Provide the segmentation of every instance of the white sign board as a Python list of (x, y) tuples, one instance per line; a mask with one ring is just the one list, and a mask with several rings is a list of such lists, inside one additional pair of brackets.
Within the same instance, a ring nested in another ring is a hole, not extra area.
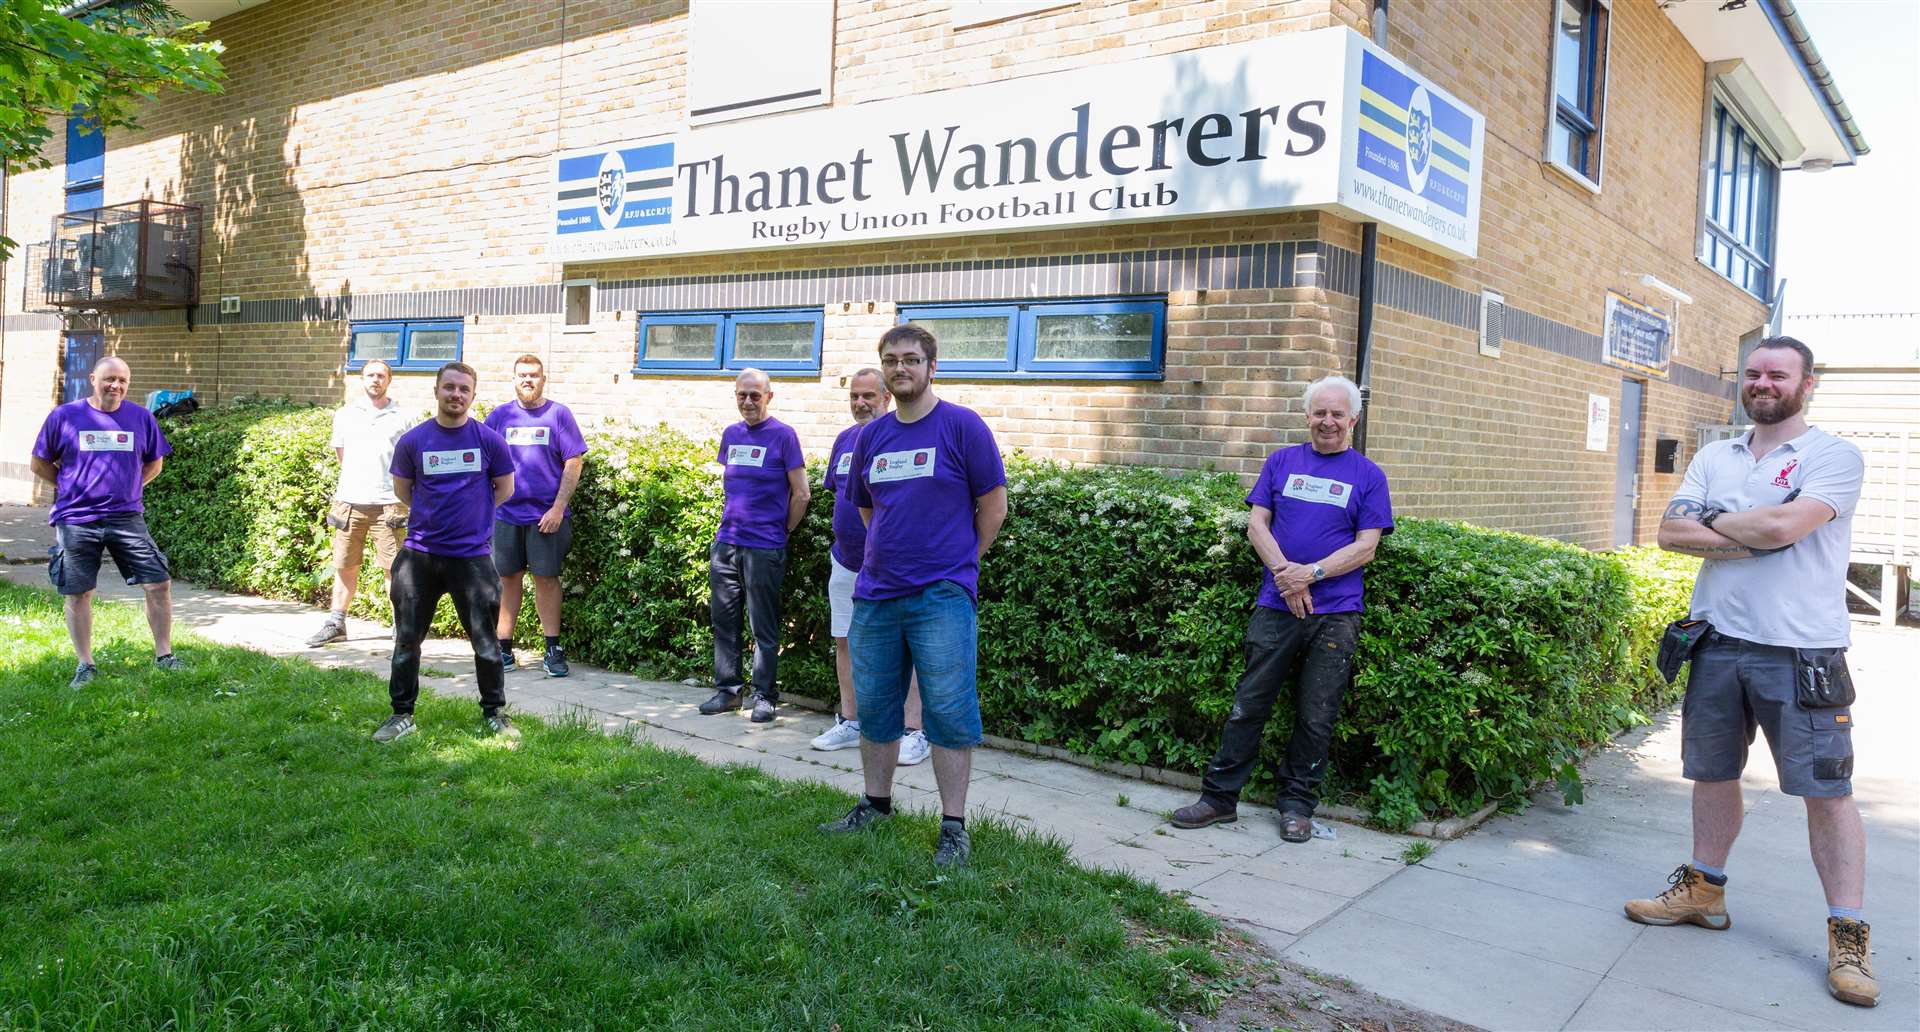
[(1471, 258), (1476, 253), (1485, 119), (1349, 29), (1340, 27), (828, 110), (778, 115), (562, 154), (554, 160), (552, 256), (563, 262), (678, 255), (1268, 211), (1320, 209), (1380, 222), (1385, 231), (1450, 255)]
[(1587, 409), (1586, 450), (1605, 452), (1608, 448), (1610, 421), (1610, 397), (1589, 393)]

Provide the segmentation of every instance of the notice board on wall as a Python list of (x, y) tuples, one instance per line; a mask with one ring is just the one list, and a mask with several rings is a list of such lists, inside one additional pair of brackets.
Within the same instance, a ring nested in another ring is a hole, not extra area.
[(1668, 378), (1673, 346), (1672, 321), (1669, 315), (1616, 292), (1607, 291), (1603, 335), (1603, 359), (1609, 365), (1664, 379)]

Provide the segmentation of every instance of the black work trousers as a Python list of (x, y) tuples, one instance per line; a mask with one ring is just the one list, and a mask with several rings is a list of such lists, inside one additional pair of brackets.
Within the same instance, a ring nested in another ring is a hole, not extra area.
[(1256, 606), (1244, 641), (1246, 662), (1216, 756), (1207, 767), (1203, 780), (1203, 795), (1218, 803), (1234, 807), (1258, 759), (1265, 728), (1282, 688), (1291, 680), (1294, 685), (1295, 722), (1279, 775), (1278, 808), (1283, 812), (1311, 816), (1318, 802), (1318, 789), (1325, 777), (1333, 726), (1351, 677), (1352, 661), (1361, 624), (1360, 612), (1317, 614), (1300, 619), (1285, 611)]
[(412, 714), (418, 696), (421, 645), (430, 628), (440, 597), (450, 595), (461, 623), (473, 647), (482, 713), (491, 715), (505, 706), (504, 673), (496, 626), (500, 604), (499, 578), (490, 556), (467, 558), (437, 556), (403, 547), (398, 551), (391, 574), (391, 597), (394, 611), (395, 629), (389, 689), (394, 714)]
[(787, 556), (785, 548), (751, 548), (715, 541), (710, 550), (711, 623), (714, 634), (714, 669), (716, 689), (737, 694), (744, 690), (742, 667), (745, 628), (743, 616), (750, 622), (755, 645), (751, 679), (755, 697), (778, 701), (776, 683), (781, 621), (781, 591)]

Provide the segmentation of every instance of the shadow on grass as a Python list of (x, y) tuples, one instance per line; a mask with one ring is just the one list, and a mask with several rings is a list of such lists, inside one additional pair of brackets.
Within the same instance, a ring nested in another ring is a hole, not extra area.
[(610, 737), (585, 721), (527, 721), (518, 745), (482, 736), (476, 702), (422, 696), (417, 734), (385, 747), (368, 738), (388, 708), (380, 678), (182, 639), (187, 671), (152, 669), (144, 624), (129, 606), (99, 608), (101, 678), (83, 691), (67, 690), (71, 656), (53, 595), (0, 585), (0, 589), (0, 910), (0, 1027), (763, 1028), (1164, 1028), (1169, 1014), (1213, 998), (1192, 959), (1218, 931), (1210, 919), (1126, 877), (1077, 869), (1060, 846), (976, 823), (973, 867), (944, 875), (931, 867), (932, 818), (904, 815), (856, 837), (822, 837), (814, 825), (842, 814), (852, 798), (820, 783), (782, 781), (751, 767), (708, 767), (686, 755)]

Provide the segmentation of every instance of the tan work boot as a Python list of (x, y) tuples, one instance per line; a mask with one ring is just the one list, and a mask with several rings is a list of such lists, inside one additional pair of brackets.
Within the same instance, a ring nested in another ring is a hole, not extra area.
[(1690, 923), (1714, 930), (1726, 930), (1732, 925), (1724, 904), (1724, 886), (1710, 884), (1697, 870), (1683, 863), (1668, 879), (1671, 887), (1655, 898), (1632, 900), (1625, 903), (1625, 913), (1630, 919), (1643, 924), (1663, 926)]
[(1868, 1007), (1877, 1006), (1879, 990), (1871, 965), (1870, 926), (1864, 921), (1830, 917), (1828, 921), (1829, 955), (1828, 983), (1831, 995), (1846, 1003)]

